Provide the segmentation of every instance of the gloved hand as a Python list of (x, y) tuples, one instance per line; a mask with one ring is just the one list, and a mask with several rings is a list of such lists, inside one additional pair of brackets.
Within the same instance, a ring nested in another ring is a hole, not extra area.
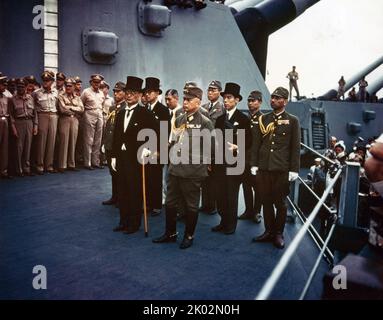
[(111, 158), (111, 167), (113, 171), (117, 171), (116, 168), (116, 158)]
[(256, 175), (257, 171), (258, 171), (258, 167), (254, 166), (252, 167), (251, 168), (251, 173), (252, 175)]
[(289, 178), (288, 178), (290, 182), (296, 180), (298, 178), (299, 174), (295, 172), (289, 172)]
[(149, 149), (145, 148), (142, 150), (141, 158), (148, 157), (151, 155), (151, 151)]
[(101, 151), (104, 155), (105, 153), (105, 148), (104, 143), (101, 147)]

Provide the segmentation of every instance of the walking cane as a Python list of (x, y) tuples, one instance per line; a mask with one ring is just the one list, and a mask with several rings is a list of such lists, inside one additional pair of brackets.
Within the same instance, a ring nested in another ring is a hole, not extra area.
[(148, 237), (148, 226), (147, 215), (146, 196), (146, 189), (145, 168), (145, 164), (144, 157), (142, 157), (142, 179), (143, 193), (143, 197), (144, 215), (144, 221), (145, 237)]

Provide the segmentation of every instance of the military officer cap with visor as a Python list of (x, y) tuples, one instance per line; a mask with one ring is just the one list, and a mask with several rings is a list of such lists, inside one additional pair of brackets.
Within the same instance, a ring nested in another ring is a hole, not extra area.
[(126, 84), (120, 81), (116, 83), (113, 89), (113, 91), (124, 91), (126, 86)]
[(49, 81), (53, 81), (55, 80), (54, 73), (51, 71), (45, 71), (41, 74), (41, 78), (44, 82), (44, 80)]
[(274, 90), (274, 91), (271, 95), (272, 98), (273, 96), (285, 99), (288, 99), (289, 95), (289, 91), (286, 89), (282, 87), (279, 87)]
[(255, 90), (251, 92), (248, 97), (248, 101), (256, 100), (261, 101), (262, 101), (262, 93), (259, 91)]
[(57, 74), (56, 72), (56, 80), (65, 80), (66, 78), (66, 77), (62, 72), (58, 72)]
[(222, 86), (221, 82), (217, 80), (212, 80), (214, 81), (211, 81), (208, 87), (208, 88), (219, 89), (217, 90), (222, 91)]
[(65, 86), (69, 86), (68, 85), (72, 86), (76, 84), (76, 81), (72, 78), (66, 78), (65, 81)]
[(104, 78), (102, 75), (98, 74), (92, 74), (90, 78), (90, 82), (95, 81), (100, 82), (105, 79)]
[(201, 89), (197, 87), (188, 87), (183, 90), (184, 98), (188, 99), (199, 98), (201, 101), (202, 99), (203, 92), (202, 89)]

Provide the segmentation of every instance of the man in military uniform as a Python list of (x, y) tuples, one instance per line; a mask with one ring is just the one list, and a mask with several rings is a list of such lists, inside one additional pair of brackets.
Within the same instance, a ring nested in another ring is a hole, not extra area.
[(112, 195), (110, 199), (102, 202), (103, 205), (110, 205), (117, 204), (118, 200), (117, 187), (117, 176), (116, 172), (112, 169), (111, 164), (111, 156), (113, 141), (113, 135), (116, 117), (118, 112), (126, 107), (125, 98), (125, 83), (121, 82), (117, 82), (113, 88), (114, 96), (114, 103), (110, 108), (103, 135), (101, 151), (105, 154), (109, 169), (112, 179)]
[[(252, 151), (247, 154), (245, 171), (243, 177), (243, 181), (242, 185), (246, 209), (244, 213), (238, 217), (241, 220), (252, 220), (256, 223), (261, 223), (261, 216), (260, 212), (261, 208), (259, 204), (259, 198), (256, 194), (256, 184), (255, 177), (251, 173), (250, 163), (250, 159)], [(252, 140), (252, 144), (251, 148), (256, 149), (255, 141), (259, 141), (255, 135), (260, 135), (259, 126), (259, 118), (262, 114), (260, 109), (262, 102), (262, 92), (255, 90), (250, 93), (248, 99), (248, 103), (249, 115), (251, 124)]]
[[(171, 147), (168, 177), (168, 190), (166, 198), (166, 229), (164, 234), (158, 238), (153, 239), (153, 243), (160, 243), (175, 242), (177, 238), (176, 226), (177, 210), (179, 206), (185, 204), (186, 221), (184, 238), (180, 246), (181, 249), (185, 249), (191, 246), (193, 242), (194, 234), (198, 218), (198, 207), (200, 199), (200, 189), (202, 182), (208, 175), (208, 165), (211, 161), (212, 149), (204, 150), (203, 143), (204, 135), (200, 133), (203, 130), (211, 133), (214, 129), (211, 121), (199, 112), (203, 93), (201, 89), (197, 87), (184, 88), (184, 94), (183, 107), (186, 113), (178, 117), (175, 122), (174, 132), (175, 144)], [(213, 135), (209, 134), (209, 140), (214, 151), (214, 142)]]
[[(253, 149), (251, 161), (252, 169), (252, 174), (256, 175), (256, 189), (263, 209), (265, 232), (261, 235), (253, 239), (254, 242), (273, 242), (275, 247), (282, 249), (284, 245), (283, 233), (287, 214), (286, 198), (289, 193), (289, 182), (295, 180), (298, 176), (300, 165), (300, 126), (298, 118), (284, 111), (288, 101), (289, 94), (288, 90), (282, 87), (278, 87), (271, 95), (271, 104), (273, 111), (264, 115), (259, 118), (259, 129), (261, 134), (256, 135), (255, 148)], [(276, 209), (276, 214), (274, 211), (274, 205)]]
[(75, 160), (75, 148), (78, 135), (78, 126), (79, 122), (78, 117), (80, 117), (84, 111), (84, 107), (80, 98), (74, 94), (75, 82), (73, 78), (66, 78), (65, 83), (65, 93), (59, 95), (58, 102), (58, 108), (60, 116), (58, 126), (58, 138), (59, 142), (58, 159), (58, 171), (63, 173), (65, 169), (76, 171)]
[(12, 125), (12, 130), (14, 135), (17, 139), (17, 163), (16, 172), (18, 176), (32, 175), (30, 168), (30, 152), (32, 140), (32, 136), (37, 134), (38, 126), (38, 121), (32, 96), (25, 93), (26, 82), (22, 79), (17, 79), (17, 94), (9, 100), (9, 109)]
[(75, 93), (77, 96), (81, 96), (82, 90), (82, 81), (80, 77), (78, 76), (74, 77), (74, 79), (76, 84), (75, 85)]
[[(126, 84), (125, 93), (126, 106), (119, 111), (116, 116), (114, 132), (113, 133), (111, 166), (113, 170), (117, 171), (118, 179), (118, 196), (120, 215), (120, 221), (118, 226), (113, 230), (116, 232), (122, 232), (129, 234), (137, 232), (140, 228), (143, 209), (142, 178), (142, 157), (147, 156), (150, 152), (143, 147), (146, 141), (138, 141), (137, 136), (142, 129), (154, 130), (159, 135), (158, 125), (153, 116), (147, 109), (140, 106), (139, 104), (143, 80), (139, 78), (128, 75)], [(150, 153), (155, 153), (157, 150), (152, 149)]]
[[(208, 86), (207, 95), (209, 102), (203, 105), (202, 104), (202, 108), (208, 112), (208, 116), (211, 121), (215, 126), (216, 119), (222, 115), (226, 113), (223, 103), (219, 101), (220, 95), (222, 88), (221, 82), (217, 80), (212, 80)], [(202, 205), (200, 211), (210, 215), (216, 213), (216, 197), (217, 199), (216, 190), (217, 189), (216, 182), (216, 178), (213, 173), (214, 172), (209, 172), (209, 176), (205, 180), (202, 185)]]
[(36, 87), (36, 82), (37, 84), (36, 78), (32, 75), (24, 77), (24, 79), (27, 85), (26, 86), (26, 93), (30, 95), (35, 91)]
[(6, 89), (6, 85), (7, 77), (2, 75), (0, 77), (0, 175), (3, 179), (9, 177), (8, 170), (8, 153), (9, 123), (8, 98), (4, 94)]
[[(236, 229), (238, 216), (238, 199), (239, 189), (245, 167), (246, 154), (250, 151), (252, 140), (249, 118), (237, 109), (237, 105), (242, 99), (240, 92), (240, 86), (235, 83), (226, 83), (224, 92), (221, 92), (221, 96), (223, 96), (226, 113), (220, 116), (216, 121), (215, 127), (216, 131), (221, 130), (223, 139), (218, 144), (220, 154), (224, 155), (223, 160), (223, 164), (215, 164), (213, 170), (217, 177), (217, 187), (218, 185), (217, 199), (218, 211), (221, 217), (220, 223), (211, 229), (214, 232), (222, 232), (227, 235), (234, 233)], [(231, 173), (229, 168), (235, 166), (228, 161), (226, 155), (228, 152), (237, 157), (237, 167), (240, 168), (240, 162), (243, 161), (243, 165), (242, 172), (235, 173)], [(244, 142), (238, 139), (239, 130), (244, 131)]]
[[(147, 103), (146, 107), (151, 112), (158, 123), (158, 127), (161, 123), (165, 123), (168, 129), (168, 133), (170, 133), (170, 115), (168, 109), (160, 102), (158, 97), (163, 92), (160, 88), (160, 82), (159, 78), (149, 77), (145, 79), (144, 93)], [(163, 164), (157, 163), (158, 164), (153, 163), (148, 165), (148, 179), (150, 182), (148, 185), (148, 207), (152, 210), (151, 215), (156, 216), (161, 213), (162, 203), (162, 176)], [(158, 136), (158, 147), (160, 144), (160, 136)], [(159, 155), (156, 156), (159, 160)]]
[(103, 103), (105, 99), (104, 93), (99, 89), (101, 81), (105, 78), (101, 75), (97, 74), (92, 74), (90, 81), (91, 87), (84, 90), (81, 97), (85, 110), (83, 117), (83, 124), (84, 126), (83, 131), (84, 135), (83, 138), (84, 146), (83, 144), (84, 167), (87, 169), (92, 170), (95, 168), (104, 168), (100, 163), (100, 151), (102, 135), (103, 121)]
[(293, 87), (296, 92), (297, 97), (298, 101), (300, 96), (299, 94), (299, 91), (297, 81), (299, 78), (298, 74), (296, 71), (296, 66), (293, 66), (292, 69), (293, 70), (289, 72), (286, 77), (289, 79), (290, 98), (290, 102), (291, 101), (292, 97), (292, 88), (293, 90)]
[(54, 73), (51, 71), (44, 71), (41, 76), (43, 83), (43, 87), (35, 91), (33, 94), (35, 105), (38, 116), (38, 132), (36, 144), (36, 167), (38, 174), (43, 174), (44, 169), (50, 173), (56, 172), (53, 167), (54, 154), (56, 138), (57, 125), (58, 121), (57, 106), (58, 94), (56, 89), (52, 88), (52, 86), (54, 79)]
[(57, 73), (56, 74), (56, 89), (59, 95), (65, 93), (64, 82), (65, 84), (66, 76), (61, 72)]

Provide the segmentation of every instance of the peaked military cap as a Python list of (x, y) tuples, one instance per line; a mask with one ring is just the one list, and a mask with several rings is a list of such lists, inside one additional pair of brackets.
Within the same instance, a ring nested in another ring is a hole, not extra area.
[(41, 75), (41, 79), (44, 80), (49, 80), (53, 81), (55, 80), (54, 77), (54, 73), (51, 71), (44, 71)]
[(186, 88), (193, 87), (197, 87), (197, 83), (192, 81), (187, 81), (184, 86), (184, 90)]
[(143, 91), (159, 91), (160, 95), (162, 92), (162, 91), (160, 88), (160, 79), (153, 77), (147, 77), (145, 80), (145, 89), (144, 87)]
[(65, 80), (66, 78), (66, 76), (61, 72), (57, 73), (56, 74), (56, 80)]
[(110, 87), (109, 83), (107, 83), (107, 82), (103, 80), (101, 83), (101, 87), (106, 87), (104, 86), (108, 87), (109, 90)]
[(16, 86), (19, 87), (25, 87), (27, 83), (26, 82), (23, 78), (20, 78), (16, 80)]
[(78, 83), (82, 83), (82, 81), (80, 77), (79, 76), (75, 76), (77, 77), (74, 77), (75, 82)]
[(202, 89), (201, 89), (197, 87), (188, 87), (184, 89), (183, 93), (185, 98), (189, 99), (198, 98), (201, 100), (202, 100), (202, 97), (203, 93)]
[(102, 75), (98, 74), (92, 74), (90, 78), (90, 82), (96, 80), (96, 81), (100, 81), (100, 82), (105, 79), (104, 78)]
[(225, 90), (219, 94), (222, 96), (223, 96), (226, 94), (230, 94), (237, 98), (239, 98), (239, 102), (240, 101), (242, 100), (242, 96), (240, 94), (240, 87), (238, 84), (230, 82), (229, 82), (225, 84)]
[(289, 92), (286, 88), (280, 87), (279, 87), (274, 90), (274, 91), (271, 95), (271, 96), (275, 96), (280, 97), (284, 99), (288, 99), (289, 93)]
[(28, 84), (34, 84), (38, 81), (36, 79), (33, 75), (29, 75), (29, 76), (24, 77), (24, 79), (27, 83)]
[(120, 81), (116, 83), (113, 89), (113, 91), (121, 91), (125, 90), (126, 84)]
[(7, 76), (5, 76), (1, 75), (0, 78), (0, 83), (6, 83), (7, 81)]
[(65, 81), (65, 85), (73, 85), (77, 82), (72, 78), (66, 78)]
[(125, 90), (130, 90), (138, 92), (142, 92), (142, 89), (143, 79), (133, 76), (128, 76), (127, 78), (126, 87), (125, 85)]
[(252, 91), (249, 95), (248, 99), (252, 99), (262, 101), (262, 93), (259, 91), (256, 90)]
[(211, 81), (208, 87), (209, 88), (215, 88), (219, 90), (220, 91), (222, 91), (222, 86), (221, 82), (217, 80), (212, 80), (214, 81)]

